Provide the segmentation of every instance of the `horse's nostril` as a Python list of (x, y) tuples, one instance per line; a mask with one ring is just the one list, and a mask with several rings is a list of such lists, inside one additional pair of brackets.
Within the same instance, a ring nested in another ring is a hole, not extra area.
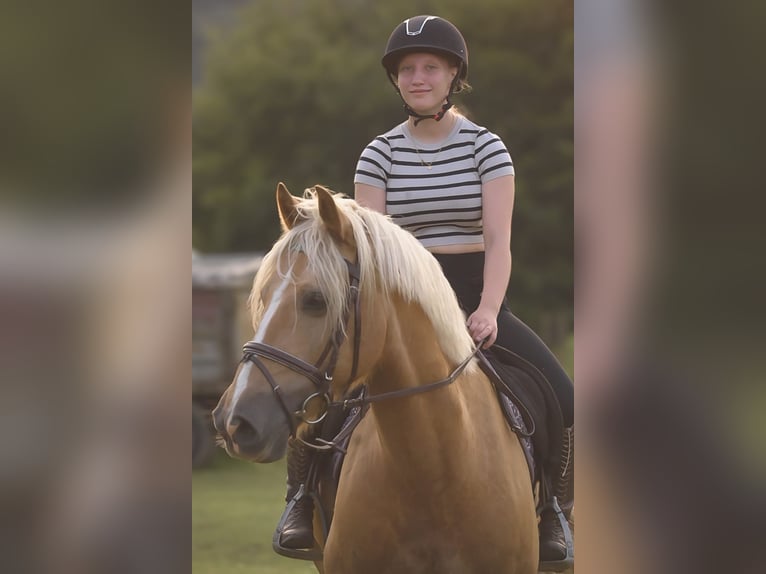
[(257, 438), (257, 433), (254, 427), (246, 420), (240, 417), (234, 417), (231, 422), (231, 426), (235, 428), (235, 429), (231, 437), (234, 442), (238, 444), (248, 444), (254, 442)]

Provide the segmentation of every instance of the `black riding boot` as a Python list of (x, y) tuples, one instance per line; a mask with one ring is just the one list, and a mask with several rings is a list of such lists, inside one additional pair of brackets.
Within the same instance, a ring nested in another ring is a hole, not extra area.
[(553, 479), (552, 492), (557, 504), (553, 504), (553, 499), (541, 514), (539, 529), (540, 533), (540, 571), (561, 571), (573, 566), (573, 548), (568, 546), (558, 510), (559, 507), (568, 522), (570, 518), (574, 502), (574, 440), (573, 427), (564, 430), (560, 470)]
[(292, 438), (288, 440), (287, 463), (287, 493), (286, 500), (288, 504), (285, 515), (280, 523), (281, 527), (279, 534), (279, 545), (288, 549), (310, 549), (314, 548), (313, 523), (313, 498), (309, 495), (303, 496), (294, 502), (291, 508), (289, 503), (294, 499), (301, 487), (305, 485), (314, 453), (309, 448)]

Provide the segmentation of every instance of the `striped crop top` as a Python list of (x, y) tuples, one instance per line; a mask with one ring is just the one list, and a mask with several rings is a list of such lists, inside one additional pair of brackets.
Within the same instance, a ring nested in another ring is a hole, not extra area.
[(452, 131), (441, 144), (422, 144), (413, 139), (406, 121), (373, 140), (363, 151), (356, 168), (354, 181), (386, 190), (386, 210), (394, 222), (410, 232), (426, 247), (479, 243), (483, 242), (482, 213), (482, 184), (502, 176), (514, 175), (513, 163), (505, 145), (499, 137), (462, 116), (458, 116)]

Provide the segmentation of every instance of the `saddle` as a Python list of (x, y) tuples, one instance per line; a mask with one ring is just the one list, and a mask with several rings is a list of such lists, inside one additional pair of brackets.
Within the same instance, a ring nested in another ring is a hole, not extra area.
[[(495, 345), (491, 349), (478, 353), (479, 364), (494, 387), (503, 412), (510, 427), (519, 436), (529, 467), (532, 485), (541, 484), (538, 508), (547, 501), (550, 490), (550, 477), (554, 476), (559, 464), (560, 438), (564, 432), (563, 417), (555, 393), (542, 373), (526, 360), (508, 349)], [(299, 496), (312, 496), (326, 537), (332, 521), (336, 493), (347, 448), (354, 430), (369, 409), (369, 404), (348, 409), (335, 407), (329, 410), (319, 435), (321, 442), (335, 445), (330, 451), (315, 457), (305, 487)], [(350, 398), (362, 396), (367, 392), (365, 387), (360, 387)]]

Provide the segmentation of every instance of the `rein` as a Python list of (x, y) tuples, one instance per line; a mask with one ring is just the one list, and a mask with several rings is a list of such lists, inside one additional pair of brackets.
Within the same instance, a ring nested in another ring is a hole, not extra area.
[(478, 344), (471, 354), (465, 359), (445, 378), (425, 385), (381, 393), (374, 395), (365, 395), (352, 399), (348, 399), (338, 402), (330, 403), (330, 406), (341, 405), (345, 408), (365, 405), (390, 399), (407, 397), (435, 390), (453, 383), (462, 372), (481, 349), (482, 343)]

